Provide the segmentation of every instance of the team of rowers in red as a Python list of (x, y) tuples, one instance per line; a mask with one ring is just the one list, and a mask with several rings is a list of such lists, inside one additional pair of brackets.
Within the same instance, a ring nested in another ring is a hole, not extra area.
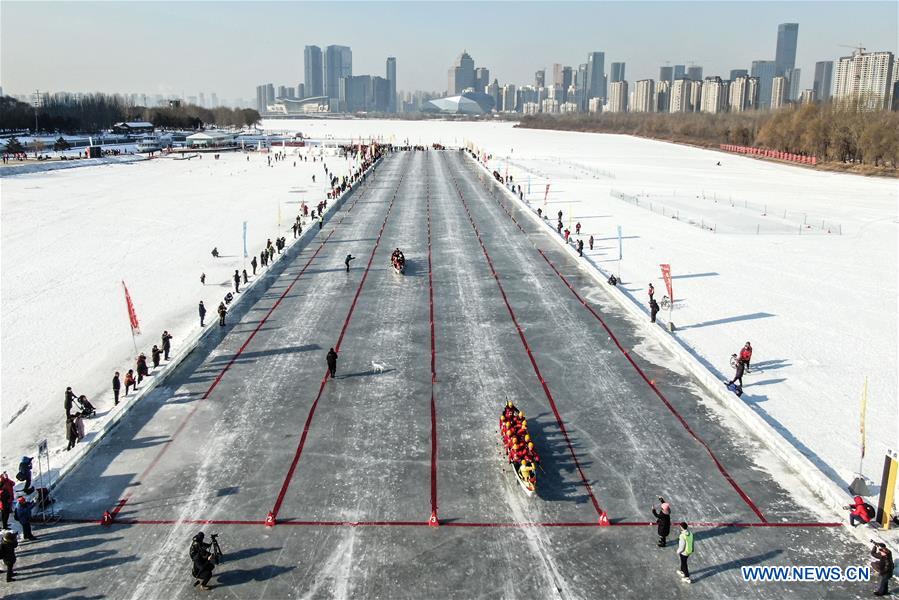
[(399, 273), (404, 273), (405, 267), (405, 258), (403, 252), (397, 248), (393, 252), (391, 256), (391, 263), (394, 269)]
[(499, 420), (500, 431), (509, 463), (512, 464), (519, 481), (529, 494), (534, 492), (536, 487), (536, 476), (535, 471), (540, 459), (527, 428), (527, 422), (524, 412), (516, 407), (511, 401), (507, 401)]

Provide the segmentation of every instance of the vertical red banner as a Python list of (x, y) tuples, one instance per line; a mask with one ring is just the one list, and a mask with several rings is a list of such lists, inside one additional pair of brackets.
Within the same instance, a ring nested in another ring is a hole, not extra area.
[(674, 301), (670, 264), (660, 264), (662, 275), (671, 304), (673, 305)]
[(130, 321), (130, 325), (133, 333), (138, 334), (140, 333), (140, 329), (138, 320), (134, 306), (127, 287), (124, 281), (122, 281)]

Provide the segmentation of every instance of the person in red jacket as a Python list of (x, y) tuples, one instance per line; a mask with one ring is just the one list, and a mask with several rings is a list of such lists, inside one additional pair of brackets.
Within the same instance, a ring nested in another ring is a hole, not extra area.
[(850, 514), (849, 516), (850, 524), (853, 528), (859, 523), (867, 524), (872, 518), (869, 513), (868, 505), (866, 504), (861, 496), (855, 496), (851, 506), (843, 507), (846, 509), (850, 509)]
[(743, 364), (748, 371), (752, 355), (752, 348), (750, 342), (747, 341), (743, 348), (741, 350), (739, 354), (739, 359)]

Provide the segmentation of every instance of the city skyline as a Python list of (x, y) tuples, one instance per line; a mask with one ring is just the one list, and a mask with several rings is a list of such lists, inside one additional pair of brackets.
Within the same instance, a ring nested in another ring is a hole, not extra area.
[[(31, 93), (34, 89), (190, 95), (206, 90), (224, 98), (248, 98), (261, 80), (294, 86), (305, 81), (305, 47), (341, 45), (355, 49), (353, 73), (383, 74), (385, 57), (392, 56), (402, 65), (396, 84), (397, 90), (446, 90), (446, 68), (466, 48), (478, 64), (489, 68), (491, 80), (520, 85), (533, 83), (534, 72), (560, 64), (577, 69), (589, 52), (604, 52), (607, 75), (612, 62), (627, 63), (627, 81), (658, 77), (660, 65), (701, 64), (705, 75), (726, 77), (732, 69), (749, 69), (753, 60), (776, 60), (777, 27), (782, 23), (800, 24), (795, 67), (805, 75), (800, 88), (811, 88), (816, 63), (848, 55), (859, 42), (870, 51), (885, 50), (896, 52), (896, 4), (886, 2), (782, 3), (750, 2), (693, 3), (526, 3), (513, 15), (503, 15), (503, 27), (490, 29), (491, 18), (478, 19), (463, 43), (454, 32), (452, 24), (471, 11), (453, 11), (434, 20), (433, 5), (418, 3), (385, 3), (353, 4), (354, 9), (341, 11), (341, 28), (327, 21), (327, 7), (314, 3), (302, 5), (303, 27), (292, 26), (289, 15), (296, 13), (299, 5), (288, 3), (179, 3), (185, 19), (165, 25), (181, 47), (174, 57), (165, 51), (96, 53), (97, 68), (90, 68), (79, 54), (64, 51), (64, 38), (44, 31), (42, 47), (18, 53), (12, 49), (25, 46), (28, 28), (23, 25), (50, 7), (63, 18), (53, 20), (75, 28), (80, 24), (109, 30), (108, 41), (114, 45), (119, 37), (135, 39), (133, 28), (126, 34), (115, 27), (121, 19), (135, 19), (149, 29), (162, 16), (161, 3), (38, 3), (4, 2), (2, 26), (2, 87), (6, 93)], [(233, 33), (229, 17), (252, 10), (260, 14), (274, 11), (285, 16), (270, 27), (294, 29), (288, 39), (269, 30), (256, 44), (241, 43), (235, 48), (215, 44), (215, 52), (203, 53), (204, 39)], [(601, 13), (605, 22), (622, 20), (607, 31), (590, 32), (590, 18), (578, 19), (570, 27), (564, 16), (576, 13), (585, 17)], [(213, 7), (222, 17), (217, 28), (196, 30), (200, 13)], [(740, 13), (740, 27), (697, 28)], [(565, 22), (566, 36), (544, 35), (557, 22)], [(847, 10), (870, 18), (862, 20), (836, 17)], [(680, 22), (692, 22), (694, 35), (683, 36)], [(487, 3), (481, 11), (486, 18), (502, 5)], [(236, 61), (250, 63), (244, 70), (232, 63)], [(403, 35), (390, 35), (395, 30), (403, 30)]]

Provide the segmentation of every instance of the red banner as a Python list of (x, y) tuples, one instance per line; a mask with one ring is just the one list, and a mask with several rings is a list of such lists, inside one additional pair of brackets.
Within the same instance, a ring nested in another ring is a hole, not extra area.
[(124, 281), (122, 281), (130, 321), (130, 325), (133, 333), (138, 334), (140, 333), (140, 329), (138, 320), (134, 306), (127, 287)]
[(550, 183), (546, 184), (544, 200), (544, 205), (546, 205), (549, 191), (550, 187)]
[(673, 306), (674, 302), (673, 290), (672, 285), (670, 264), (660, 264), (662, 274), (663, 278), (671, 305)]

